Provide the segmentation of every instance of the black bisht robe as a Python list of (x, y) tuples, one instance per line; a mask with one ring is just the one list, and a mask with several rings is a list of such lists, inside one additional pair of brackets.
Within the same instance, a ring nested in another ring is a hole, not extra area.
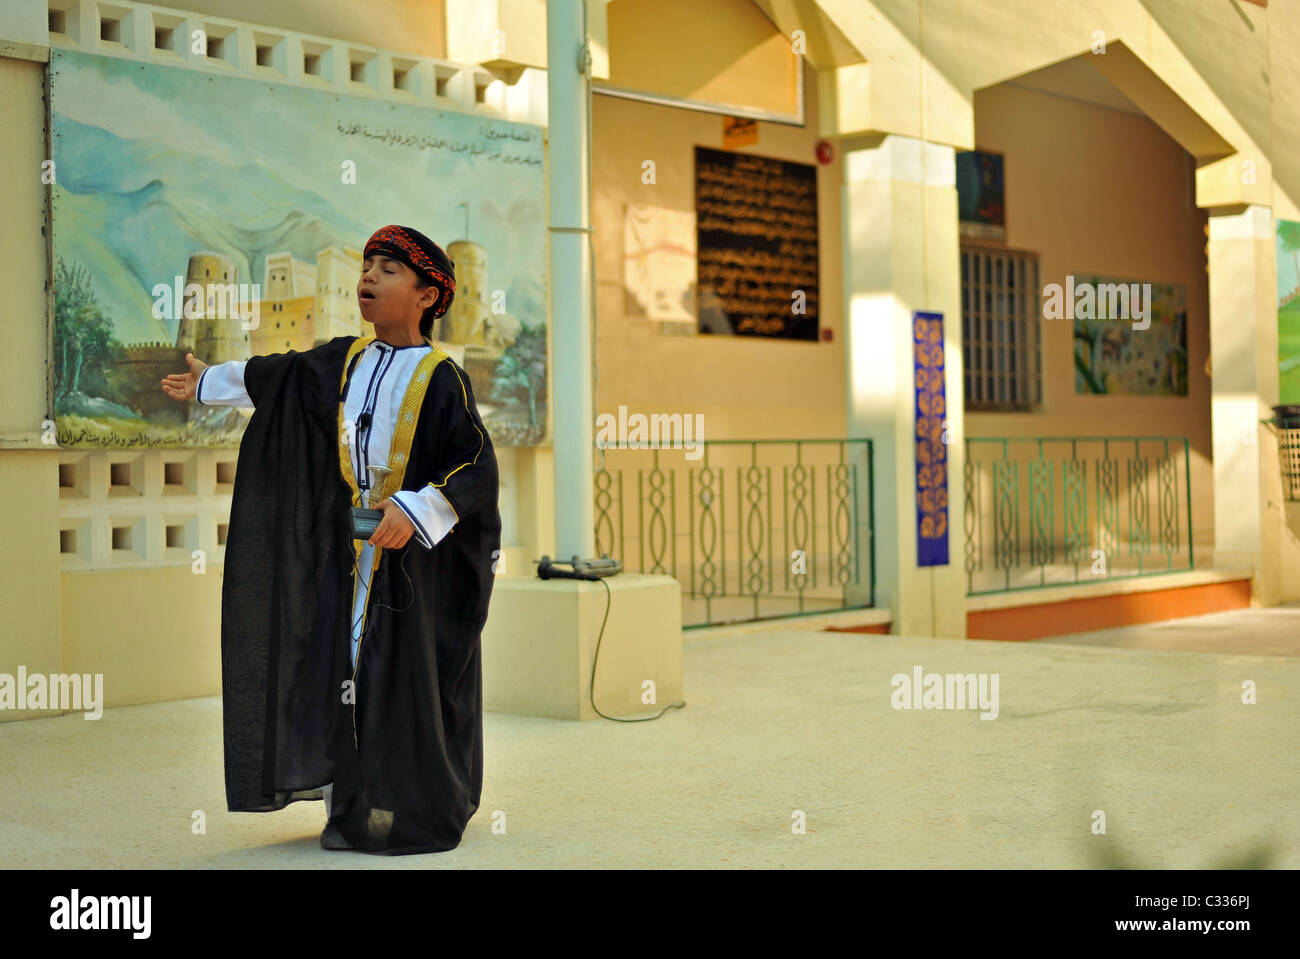
[(452, 530), (430, 550), (411, 537), (402, 549), (382, 549), (371, 587), (355, 676), (350, 657), (353, 568), (360, 543), (351, 539), (348, 513), (356, 492), (340, 467), (340, 398), (345, 360), (357, 338), (348, 335), (306, 351), (251, 357), (245, 368), (245, 387), (256, 407), (241, 441), (227, 537), (222, 603), (222, 649), (225, 770), (229, 810), (271, 812), (295, 801), (323, 798), (322, 787), (333, 782), (331, 823), (359, 850), (395, 854), (434, 852), (455, 848), (480, 801), (483, 770), (481, 634), (486, 619), (500, 543), (498, 462), (463, 369), (440, 351), (421, 403), (401, 488), (416, 491), (433, 482), (443, 493), (459, 518)]

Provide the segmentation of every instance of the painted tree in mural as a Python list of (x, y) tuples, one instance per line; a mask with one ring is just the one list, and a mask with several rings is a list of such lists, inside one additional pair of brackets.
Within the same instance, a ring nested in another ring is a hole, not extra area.
[(545, 388), (546, 360), (546, 338), (544, 325), (531, 329), (523, 328), (513, 344), (506, 348), (495, 369), (495, 382), (490, 401), (499, 402), (526, 401), (529, 409), (529, 425), (537, 426), (536, 400)]
[(113, 325), (97, 301), (91, 285), (89, 271), (80, 264), (67, 265), (60, 257), (55, 264), (54, 346), (56, 410), (60, 400), (78, 394), (113, 397), (121, 385), (121, 364), (124, 358), (122, 345), (113, 337)]
[[(1283, 249), (1291, 253), (1295, 262), (1297, 276), (1300, 277), (1300, 222), (1279, 220), (1277, 224), (1277, 232)], [(1279, 307), (1285, 306), (1300, 293), (1300, 289), (1281, 294)]]

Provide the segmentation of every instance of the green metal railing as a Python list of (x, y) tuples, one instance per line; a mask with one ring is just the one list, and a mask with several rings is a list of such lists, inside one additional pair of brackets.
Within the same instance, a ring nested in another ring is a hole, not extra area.
[(870, 439), (702, 441), (693, 460), (682, 449), (602, 449), (594, 472), (596, 553), (622, 559), (626, 571), (670, 575), (682, 582), (683, 624), (686, 628), (871, 607), (875, 597), (873, 448)]
[(1186, 437), (978, 437), (965, 440), (965, 562), (968, 595), (1140, 576), (1193, 568), (1189, 445)]

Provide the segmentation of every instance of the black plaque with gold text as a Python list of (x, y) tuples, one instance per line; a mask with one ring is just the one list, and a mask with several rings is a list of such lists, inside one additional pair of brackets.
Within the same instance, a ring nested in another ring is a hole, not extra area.
[(815, 340), (819, 339), (818, 289), (817, 172), (814, 165), (696, 146), (697, 287), (699, 332)]

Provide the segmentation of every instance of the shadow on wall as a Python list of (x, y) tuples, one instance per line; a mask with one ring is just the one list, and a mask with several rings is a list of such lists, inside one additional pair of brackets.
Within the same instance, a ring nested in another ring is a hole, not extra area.
[(1284, 502), (1285, 522), (1294, 544), (1300, 547), (1300, 501), (1293, 502)]

